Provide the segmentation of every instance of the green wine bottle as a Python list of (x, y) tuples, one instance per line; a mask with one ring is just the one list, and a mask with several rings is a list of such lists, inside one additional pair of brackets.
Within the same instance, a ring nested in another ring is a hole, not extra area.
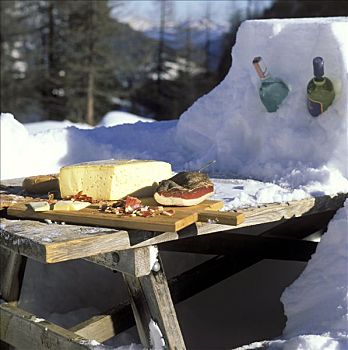
[(263, 64), (262, 57), (255, 57), (253, 60), (253, 64), (258, 75), (261, 80), (261, 85), (259, 91), (260, 98), (262, 102), (266, 108), (268, 112), (274, 112), (278, 110), (279, 106), (283, 101), (287, 97), (289, 90), (288, 86), (279, 78), (272, 77), (269, 73), (266, 66)]
[(316, 117), (325, 111), (332, 103), (335, 97), (335, 93), (333, 85), (330, 79), (324, 76), (324, 62), (322, 57), (315, 57), (313, 60), (313, 66), (314, 76), (309, 82), (307, 86), (307, 105), (309, 113), (313, 116)]

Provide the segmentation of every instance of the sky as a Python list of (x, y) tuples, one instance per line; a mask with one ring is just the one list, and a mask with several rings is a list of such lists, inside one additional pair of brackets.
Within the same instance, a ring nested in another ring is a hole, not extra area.
[[(264, 7), (269, 6), (272, 2), (272, 0), (254, 0), (250, 1), (244, 0), (217, 0), (213, 1), (201, 0), (179, 0), (175, 1), (171, 1), (174, 5), (174, 15), (176, 20), (180, 21), (188, 18), (197, 19), (204, 17), (209, 9), (212, 18), (217, 22), (223, 22), (228, 21), (232, 12), (238, 10), (236, 9), (244, 10), (249, 3), (255, 10)], [(123, 11), (126, 16), (145, 17), (143, 18), (152, 19), (156, 1), (152, 0), (126, 0)]]

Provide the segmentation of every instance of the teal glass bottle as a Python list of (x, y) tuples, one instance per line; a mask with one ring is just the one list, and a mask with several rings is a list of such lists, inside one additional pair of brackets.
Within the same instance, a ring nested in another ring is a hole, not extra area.
[(327, 109), (332, 103), (335, 97), (335, 93), (333, 85), (330, 79), (324, 76), (324, 62), (322, 57), (315, 57), (313, 60), (313, 68), (314, 76), (309, 82), (307, 86), (307, 107), (309, 112), (313, 117), (317, 117)]
[(253, 60), (253, 64), (258, 75), (261, 81), (261, 84), (259, 90), (259, 95), (262, 102), (268, 112), (273, 112), (277, 111), (280, 105), (285, 99), (289, 93), (289, 89), (285, 82), (279, 78), (271, 76), (268, 71), (267, 67), (263, 63), (262, 57), (255, 57)]

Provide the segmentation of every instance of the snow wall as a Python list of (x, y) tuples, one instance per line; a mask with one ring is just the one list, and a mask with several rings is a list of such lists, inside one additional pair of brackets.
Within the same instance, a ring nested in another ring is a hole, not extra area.
[[(323, 236), (319, 245), (304, 271), (294, 283), (286, 289), (281, 298), (287, 318), (287, 323), (283, 335), (289, 338), (303, 334), (325, 334), (342, 341), (342, 350), (348, 349), (348, 278), (347, 274), (348, 258), (348, 242), (347, 235), (348, 231), (347, 227), (348, 217), (348, 200), (346, 200), (344, 208), (339, 209), (329, 224), (327, 232)], [(319, 349), (341, 349), (338, 347), (324, 347)]]
[[(176, 140), (192, 157), (189, 167), (198, 168), (202, 163), (215, 159), (217, 168), (221, 173), (255, 178), (265, 181), (275, 181), (292, 188), (305, 186), (310, 191), (311, 185), (315, 191), (315, 182), (343, 191), (347, 191), (348, 165), (348, 129), (347, 125), (348, 113), (348, 42), (346, 38), (348, 31), (348, 17), (343, 17), (330, 18), (253, 20), (243, 22), (238, 32), (236, 43), (232, 51), (232, 66), (224, 81), (208, 94), (202, 97), (180, 117), (177, 128)], [(332, 80), (336, 94), (334, 102), (323, 114), (315, 118), (308, 113), (306, 103), (306, 87), (313, 74), (312, 59), (317, 56), (323, 57), (325, 64), (325, 75)], [(254, 56), (262, 56), (272, 76), (280, 77), (289, 85), (290, 93), (276, 113), (267, 113), (258, 96), (260, 82), (252, 64)]]

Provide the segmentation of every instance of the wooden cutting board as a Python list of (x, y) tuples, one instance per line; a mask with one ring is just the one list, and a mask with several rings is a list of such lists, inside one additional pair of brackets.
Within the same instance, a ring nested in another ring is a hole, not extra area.
[[(35, 212), (24, 203), (14, 204), (7, 209), (8, 215), (17, 218), (34, 219), (43, 220), (48, 219), (53, 221), (77, 224), (94, 225), (103, 227), (132, 229), (163, 232), (168, 231), (178, 231), (198, 221), (203, 221), (216, 220), (223, 224), (235, 225), (244, 221), (244, 215), (240, 213), (229, 212), (229, 213), (218, 212), (223, 206), (223, 201), (206, 200), (198, 205), (189, 207), (166, 207), (166, 209), (174, 209), (176, 213), (172, 216), (158, 215), (154, 217), (121, 217), (108, 213), (100, 212), (97, 206), (92, 205), (79, 211), (55, 211)], [(155, 205), (154, 199), (142, 199), (142, 204)], [(220, 215), (224, 222), (219, 221)]]

